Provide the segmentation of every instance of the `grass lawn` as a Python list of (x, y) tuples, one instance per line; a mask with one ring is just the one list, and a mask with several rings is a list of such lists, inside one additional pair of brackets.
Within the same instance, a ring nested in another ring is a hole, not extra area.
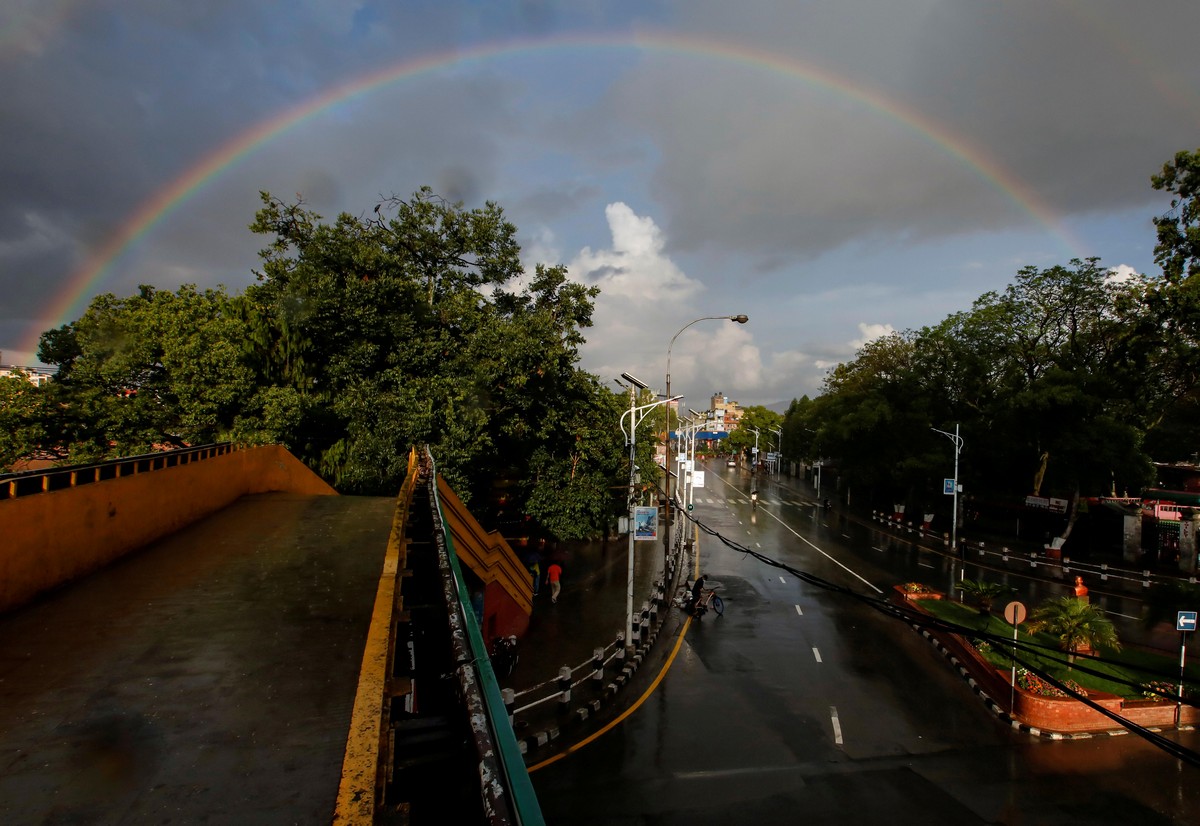
[[(1025, 632), (1023, 625), (1018, 632), (1018, 640), (1048, 647), (1050, 651), (1043, 653), (1018, 652), (1018, 658), (1062, 680), (1073, 680), (1087, 689), (1107, 692), (1128, 699), (1142, 699), (1146, 696), (1135, 686), (1155, 681), (1178, 684), (1179, 665), (1178, 658), (1137, 649), (1101, 652), (1102, 660), (1078, 656), (1074, 670), (1067, 666), (1065, 652), (1058, 651), (1058, 640), (1047, 633), (1031, 635)], [(999, 616), (979, 614), (977, 609), (949, 600), (920, 600), (920, 608), (941, 619), (980, 632), (985, 632), (1008, 640), (1012, 639), (1013, 627)], [(985, 658), (998, 668), (1006, 669), (1012, 666), (1008, 648), (993, 642), (990, 651), (983, 652)], [(1186, 670), (1186, 690), (1193, 696), (1200, 695), (1200, 664), (1188, 662)], [(1099, 676), (1081, 671), (1081, 667), (1106, 675)], [(972, 641), (970, 634), (963, 634), (968, 641)]]

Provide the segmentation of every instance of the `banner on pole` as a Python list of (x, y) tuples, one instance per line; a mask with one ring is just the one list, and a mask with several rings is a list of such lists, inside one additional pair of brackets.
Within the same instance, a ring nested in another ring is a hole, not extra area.
[(658, 536), (658, 508), (651, 506), (636, 506), (635, 511), (635, 540), (656, 540)]

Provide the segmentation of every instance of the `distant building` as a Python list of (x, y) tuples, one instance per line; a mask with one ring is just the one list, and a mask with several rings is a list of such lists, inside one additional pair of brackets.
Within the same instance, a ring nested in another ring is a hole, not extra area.
[(730, 399), (719, 391), (710, 397), (710, 413), (714, 421), (707, 429), (712, 432), (731, 432), (737, 428), (743, 413), (739, 403)]
[(0, 353), (0, 377), (13, 377), (24, 378), (36, 386), (40, 386), (52, 380), (55, 374), (54, 370), (44, 368), (4, 364), (2, 351)]

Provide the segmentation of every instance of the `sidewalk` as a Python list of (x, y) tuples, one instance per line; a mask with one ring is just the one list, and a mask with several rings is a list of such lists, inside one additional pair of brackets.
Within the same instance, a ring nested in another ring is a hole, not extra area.
[[(562, 588), (556, 604), (551, 602), (549, 588), (544, 583), (536, 596), (528, 630), (518, 644), (518, 662), (509, 678), (500, 678), (501, 688), (511, 688), (516, 694), (513, 704), (514, 730), (525, 754), (539, 758), (553, 754), (552, 744), (565, 734), (576, 732), (614, 711), (616, 701), (644, 662), (662, 651), (664, 646), (654, 644), (683, 620), (679, 610), (654, 608), (655, 619), (637, 652), (628, 659), (622, 656), (628, 615), (629, 547), (627, 536), (611, 540), (582, 543), (561, 543), (544, 554), (543, 568), (553, 559), (563, 567)], [(651, 600), (656, 584), (663, 580), (664, 551), (662, 542), (635, 542), (633, 616), (639, 627), (643, 608)], [(565, 703), (559, 679), (564, 667), (571, 670), (572, 689)], [(603, 653), (602, 680), (592, 677), (597, 650)]]

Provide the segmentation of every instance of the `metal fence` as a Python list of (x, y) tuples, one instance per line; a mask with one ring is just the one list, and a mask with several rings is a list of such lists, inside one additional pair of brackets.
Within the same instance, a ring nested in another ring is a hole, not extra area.
[(40, 469), (0, 475), (0, 499), (12, 499), (168, 468), (227, 454), (240, 447), (232, 443), (225, 442), (158, 452), (88, 464)]

